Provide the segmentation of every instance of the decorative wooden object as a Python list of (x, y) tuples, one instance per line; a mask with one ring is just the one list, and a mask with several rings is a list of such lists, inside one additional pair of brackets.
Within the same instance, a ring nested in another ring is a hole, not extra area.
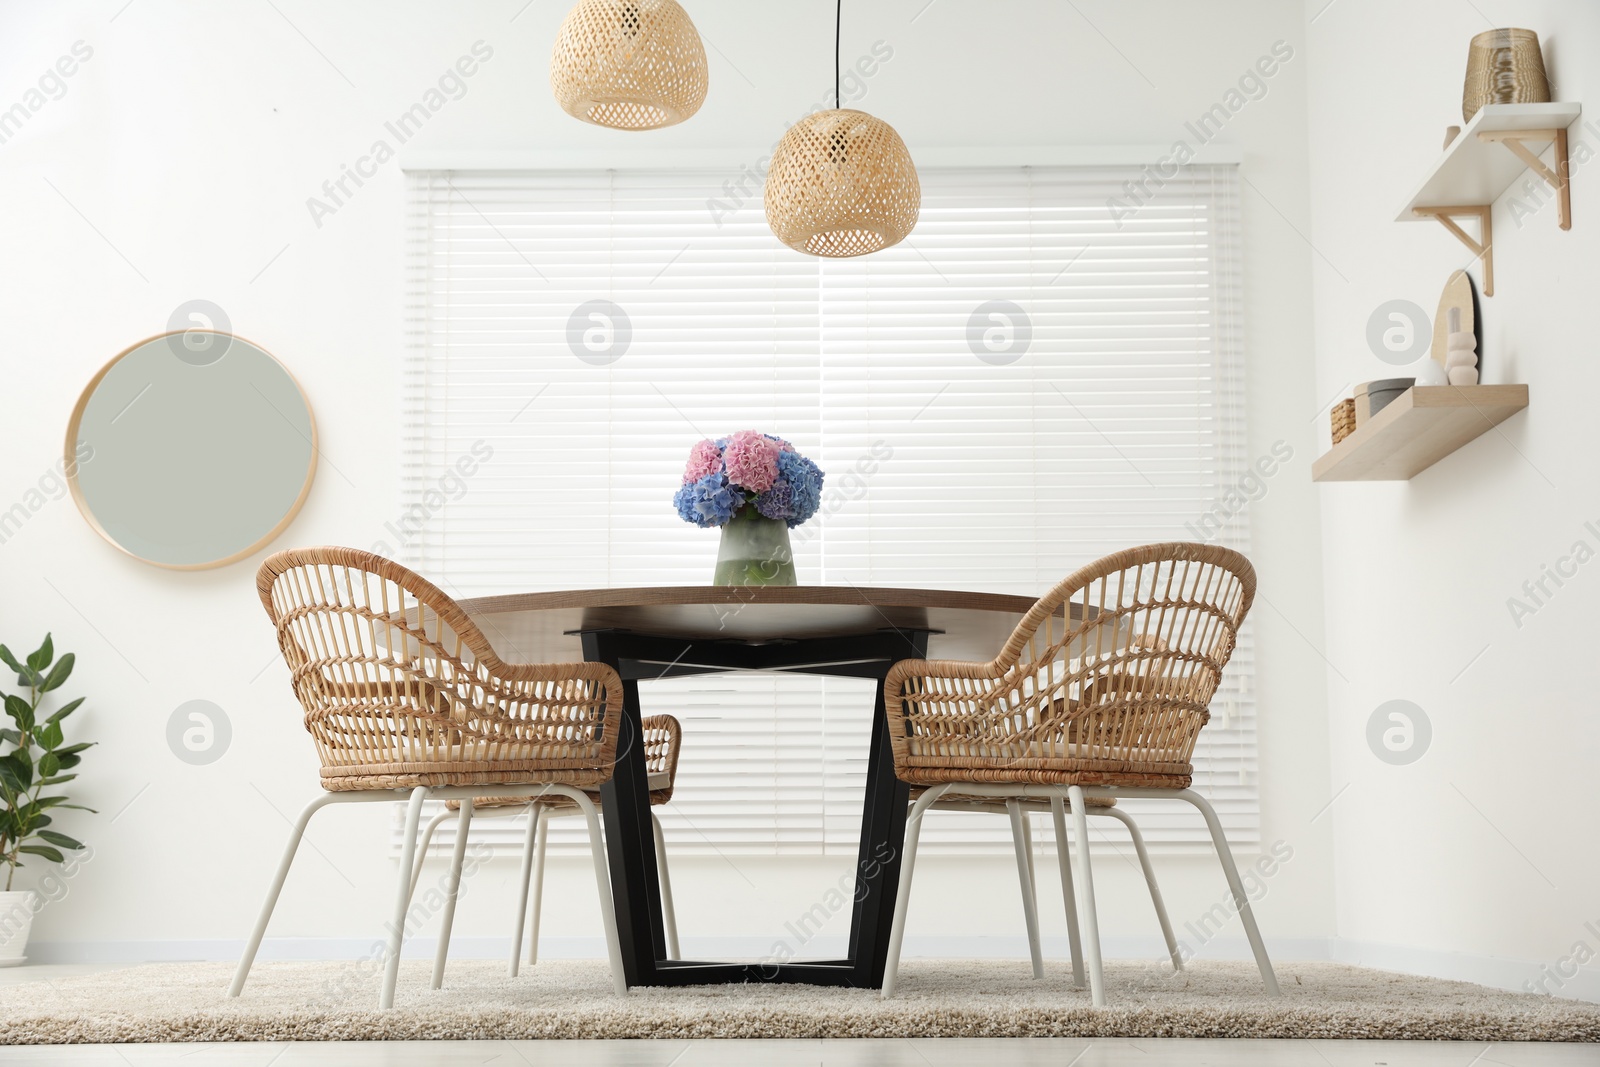
[(708, 66), (703, 44), (687, 12), (674, 0), (581, 0), (567, 15), (557, 35), (551, 62), (551, 85), (556, 99), (564, 111), (586, 122), (624, 130), (650, 130), (678, 124), (695, 114), (704, 102), (708, 85)]
[(1433, 323), (1430, 356), (1443, 369), (1446, 365), (1450, 312), (1458, 312), (1461, 323), (1461, 329), (1476, 336), (1478, 329), (1475, 294), (1471, 277), (1464, 271), (1455, 271), (1450, 276), (1441, 293)]
[(1449, 327), (1445, 367), (1450, 385), (1469, 386), (1478, 384), (1479, 374), (1476, 352), (1476, 339), (1472, 332), (1462, 329), (1460, 308), (1451, 308), (1448, 313)]
[(814, 113), (790, 127), (772, 157), (765, 187), (765, 209), (770, 228), (784, 244), (805, 254), (836, 258), (865, 255), (900, 243), (915, 227), (920, 209), (920, 184), (913, 160), (897, 132), (887, 122), (857, 110), (839, 109)]
[(1407, 480), (1528, 406), (1527, 385), (1493, 385), (1415, 387), (1402, 394), (1313, 464), (1313, 481)]
[[(1554, 190), (1559, 226), (1565, 231), (1571, 229), (1570, 174), (1567, 129), (1582, 113), (1577, 103), (1487, 104), (1477, 111), (1460, 136), (1449, 144), (1439, 162), (1401, 212), (1397, 221), (1436, 219), (1483, 262), (1483, 296), (1494, 295), (1494, 267), (1491, 204), (1530, 168)], [(1479, 232), (1475, 238), (1458, 224), (1460, 219), (1477, 219)], [(1553, 146), (1553, 165), (1545, 165), (1538, 155), (1547, 146)]]

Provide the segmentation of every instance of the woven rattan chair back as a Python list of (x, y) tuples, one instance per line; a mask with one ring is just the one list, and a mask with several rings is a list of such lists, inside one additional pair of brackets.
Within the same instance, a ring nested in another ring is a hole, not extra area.
[(1254, 595), (1255, 573), (1245, 556), (1223, 547), (1184, 543), (1143, 546), (1110, 555), (1071, 574), (1035, 604), (991, 663), (905, 661), (891, 670), (886, 686), (896, 773), (904, 781), (928, 785), (957, 781), (1188, 787), (1194, 746)]
[(643, 717), (642, 724), (647, 774), (651, 776), (666, 774), (666, 787), (650, 790), (650, 802), (652, 806), (665, 804), (670, 801), (675, 786), (682, 736), (681, 724), (676, 717), (664, 714)]
[(322, 762), (324, 788), (363, 789), (443, 785), (544, 782), (582, 787), (596, 786), (610, 777), (616, 749), (622, 686), (613, 669), (601, 664), (508, 664), (501, 660), (462, 608), (430, 582), (399, 564), (358, 549), (324, 547), (289, 550), (267, 558), (257, 575), (258, 592), (277, 633), (295, 692)]

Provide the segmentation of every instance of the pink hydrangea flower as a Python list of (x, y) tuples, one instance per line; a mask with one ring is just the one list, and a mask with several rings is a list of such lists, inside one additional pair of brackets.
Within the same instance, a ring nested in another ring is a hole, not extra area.
[(715, 442), (708, 440), (702, 440), (692, 446), (683, 480), (684, 484), (689, 484), (709, 475), (720, 471), (722, 466), (722, 455)]
[(730, 483), (755, 493), (766, 492), (777, 478), (779, 446), (776, 441), (758, 432), (747, 430), (735, 432), (727, 440), (723, 460)]

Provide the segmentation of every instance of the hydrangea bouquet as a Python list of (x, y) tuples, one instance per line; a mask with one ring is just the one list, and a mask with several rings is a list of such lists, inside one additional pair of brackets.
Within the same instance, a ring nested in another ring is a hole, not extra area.
[(824, 474), (816, 464), (797, 453), (788, 441), (747, 429), (716, 440), (702, 440), (692, 447), (681, 485), (673, 499), (680, 517), (702, 528), (723, 527), (723, 539), (714, 582), (723, 585), (796, 585), (787, 531), (811, 518), (818, 510)]

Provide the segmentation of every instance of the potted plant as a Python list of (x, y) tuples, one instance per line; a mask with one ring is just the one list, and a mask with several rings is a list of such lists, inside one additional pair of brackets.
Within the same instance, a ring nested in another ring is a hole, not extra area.
[(83, 698), (73, 699), (41, 719), (40, 709), (46, 695), (56, 690), (69, 678), (76, 658), (70, 652), (55, 659), (52, 640), (48, 633), (40, 647), (22, 662), (0, 644), (0, 660), (17, 675), (18, 685), (27, 689), (27, 696), (4, 694), (5, 711), (13, 726), (0, 729), (0, 748), (10, 748), (0, 756), (0, 860), (5, 866), (4, 890), (0, 892), (0, 967), (23, 963), (32, 919), (38, 909), (37, 896), (32, 890), (13, 890), (14, 877), (25, 856), (56, 863), (65, 862), (62, 850), (75, 851), (85, 848), (79, 841), (52, 829), (52, 808), (90, 809), (69, 802), (65, 795), (43, 793), (77, 777), (70, 772), (90, 743), (64, 744), (62, 721), (83, 703)]
[(824, 475), (815, 463), (797, 453), (788, 441), (747, 429), (716, 440), (703, 440), (693, 445), (683, 479), (672, 501), (682, 519), (703, 528), (722, 527), (723, 534), (712, 584), (725, 586), (796, 585), (789, 531), (812, 517), (818, 509)]

